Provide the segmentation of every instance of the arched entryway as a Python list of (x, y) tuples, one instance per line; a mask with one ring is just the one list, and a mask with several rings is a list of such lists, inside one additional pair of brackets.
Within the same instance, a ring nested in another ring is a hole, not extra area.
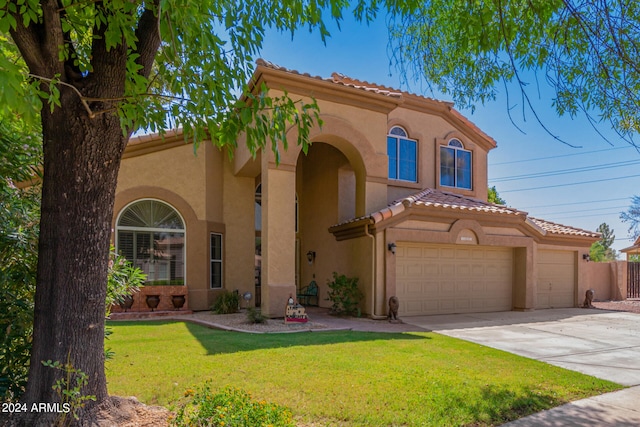
[(339, 222), (348, 220), (354, 217), (356, 213), (358, 183), (356, 173), (349, 160), (339, 149), (329, 143), (315, 142), (309, 149), (308, 153), (299, 155), (296, 166), (296, 192), (298, 200), (296, 238), (296, 272), (298, 289), (307, 285), (314, 279), (320, 288), (319, 301), (320, 305), (330, 304), (326, 299), (326, 281), (330, 278), (333, 271), (342, 272), (347, 270), (349, 257), (348, 248), (344, 245), (339, 245), (332, 234), (328, 232), (329, 227)]

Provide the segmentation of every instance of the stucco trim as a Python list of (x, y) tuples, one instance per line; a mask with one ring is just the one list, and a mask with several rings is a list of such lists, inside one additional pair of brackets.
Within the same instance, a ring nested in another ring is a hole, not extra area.
[(357, 88), (344, 85), (339, 85), (333, 81), (311, 76), (307, 74), (301, 74), (280, 67), (266, 66), (264, 62), (259, 62), (251, 81), (254, 92), (264, 83), (271, 89), (284, 90), (290, 93), (296, 93), (311, 96), (315, 98), (354, 106), (378, 112), (387, 113), (396, 108), (398, 104), (402, 102), (400, 94), (383, 94), (373, 91), (367, 91)]
[[(158, 133), (133, 137), (129, 141), (122, 157), (123, 160), (129, 158), (136, 157), (159, 151), (170, 149), (176, 147), (192, 144), (194, 143), (185, 140), (182, 130), (178, 130), (176, 131), (168, 131), (163, 135)], [(202, 141), (202, 145), (208, 141)]]
[(487, 239), (484, 230), (480, 224), (474, 220), (462, 219), (454, 222), (451, 226), (449, 230), (450, 238), (450, 243), (455, 244), (459, 244), (458, 239), (460, 233), (464, 230), (471, 230), (476, 236), (478, 245), (487, 245)]
[(164, 188), (149, 186), (139, 186), (122, 191), (116, 194), (116, 201), (114, 207), (114, 216), (112, 221), (112, 225), (115, 230), (115, 222), (121, 211), (128, 205), (136, 200), (147, 199), (156, 199), (167, 203), (173, 207), (178, 211), (185, 221), (185, 227), (188, 228), (188, 224), (199, 220), (196, 214), (187, 201), (177, 194)]

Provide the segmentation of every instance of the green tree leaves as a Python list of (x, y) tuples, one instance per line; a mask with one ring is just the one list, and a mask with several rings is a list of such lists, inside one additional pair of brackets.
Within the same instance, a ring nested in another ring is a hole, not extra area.
[(598, 226), (596, 231), (602, 234), (599, 241), (593, 243), (590, 249), (590, 260), (598, 262), (614, 261), (617, 257), (617, 253), (611, 246), (615, 240), (615, 236), (612, 230), (607, 223), (603, 223)]
[(627, 211), (620, 214), (620, 219), (624, 222), (628, 223), (629, 227), (628, 232), (633, 239), (637, 239), (640, 234), (640, 196), (634, 195), (630, 206)]
[(515, 86), (517, 95), (509, 98), (509, 108), (515, 105), (536, 112), (531, 99), (539, 95), (540, 85), (546, 82), (554, 92), (552, 106), (560, 116), (583, 114), (592, 122), (608, 121), (619, 134), (632, 144), (631, 135), (640, 130), (640, 72), (640, 24), (640, 4), (629, 0), (600, 1), (542, 0), (504, 0), (482, 1), (452, 0), (430, 0), (419, 4), (411, 14), (396, 17), (392, 24), (394, 60), (404, 76), (425, 79), (432, 87), (452, 96), (458, 107), (473, 109), (476, 104), (492, 101), (500, 90), (508, 91)]

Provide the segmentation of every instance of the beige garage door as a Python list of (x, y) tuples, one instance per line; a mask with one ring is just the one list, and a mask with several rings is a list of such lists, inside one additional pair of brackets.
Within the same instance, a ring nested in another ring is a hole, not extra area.
[(512, 309), (513, 253), (511, 248), (409, 243), (398, 243), (396, 255), (396, 293), (400, 302), (400, 316), (499, 311), (508, 311)]
[(540, 250), (537, 255), (537, 268), (538, 272), (537, 291), (537, 299), (536, 308), (540, 309), (549, 308), (563, 308), (575, 306), (575, 265), (576, 253), (572, 251)]

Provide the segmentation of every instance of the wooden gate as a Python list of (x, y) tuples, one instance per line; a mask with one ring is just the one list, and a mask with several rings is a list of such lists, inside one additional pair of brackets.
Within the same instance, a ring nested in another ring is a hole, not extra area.
[(640, 298), (640, 262), (628, 262), (628, 275), (627, 294), (627, 298)]

